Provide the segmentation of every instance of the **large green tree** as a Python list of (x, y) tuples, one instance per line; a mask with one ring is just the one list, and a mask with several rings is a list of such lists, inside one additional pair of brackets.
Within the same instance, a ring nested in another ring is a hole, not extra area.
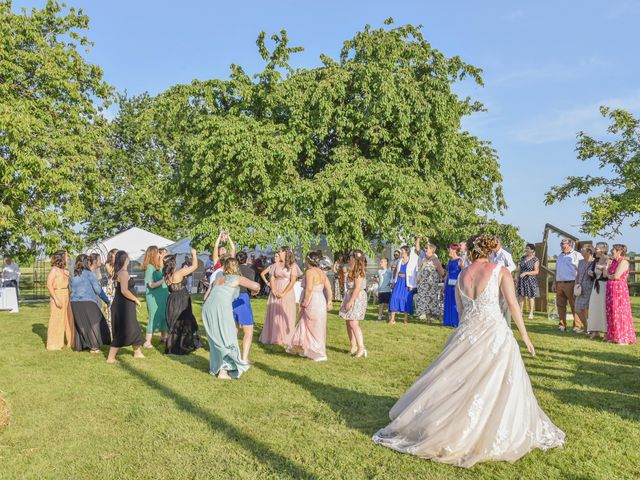
[(615, 138), (603, 140), (594, 138), (583, 132), (579, 132), (576, 150), (581, 161), (597, 159), (599, 168), (605, 174), (598, 176), (569, 176), (563, 185), (553, 187), (546, 194), (546, 204), (551, 204), (575, 196), (587, 195), (586, 203), (589, 208), (583, 214), (582, 231), (593, 235), (602, 234), (611, 236), (618, 234), (622, 225), (628, 221), (632, 227), (640, 226), (640, 120), (621, 108), (612, 110), (606, 107), (600, 107), (601, 114), (610, 120), (610, 125), (607, 130)]
[(290, 56), (301, 48), (289, 46), (286, 31), (271, 37), (274, 46), (270, 50), (262, 33), (257, 42), (266, 68), (252, 78), (237, 66), (232, 66), (229, 80), (194, 81), (191, 85), (178, 85), (158, 98), (155, 125), (164, 145), (175, 154), (176, 179), (187, 210), (193, 215), (194, 230), (207, 244), (216, 236), (219, 225), (229, 226), (243, 244), (263, 244), (276, 241), (306, 241), (323, 232), (333, 249), (368, 248), (372, 240), (396, 242), (420, 233), (444, 242), (460, 239), (477, 230), (496, 229), (495, 223), (484, 220), (505, 207), (497, 155), (491, 145), (461, 129), (461, 118), (482, 110), (481, 104), (454, 94), (452, 84), (465, 78), (482, 85), (481, 70), (464, 62), (458, 57), (448, 58), (429, 44), (418, 27), (407, 26), (374, 29), (367, 27), (345, 43), (339, 60), (322, 55), (320, 68), (295, 70), (290, 64)]
[(76, 244), (80, 239), (79, 224), (88, 218), (97, 194), (104, 186), (96, 162), (107, 153), (106, 124), (98, 111), (110, 99), (111, 89), (102, 79), (102, 71), (98, 66), (87, 63), (79, 51), (92, 45), (80, 32), (88, 28), (88, 18), (81, 10), (65, 9), (57, 2), (49, 0), (43, 8), (14, 13), (11, 0), (0, 0), (0, 248), (18, 253), (34, 252), (43, 248), (50, 251), (62, 246)]
[(172, 154), (166, 150), (156, 134), (153, 126), (155, 99), (146, 94), (135, 96), (118, 95), (119, 114), (110, 124), (109, 138), (110, 152), (99, 160), (99, 169), (101, 177), (109, 180), (98, 194), (92, 214), (86, 224), (87, 241), (91, 242), (109, 237), (123, 230), (136, 226), (170, 238), (177, 238), (185, 226), (189, 224), (187, 212), (182, 207), (182, 201), (177, 193)]

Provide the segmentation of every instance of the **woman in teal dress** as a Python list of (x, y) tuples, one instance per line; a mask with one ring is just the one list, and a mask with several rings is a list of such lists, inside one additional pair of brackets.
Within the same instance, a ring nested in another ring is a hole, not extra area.
[(250, 367), (249, 363), (242, 360), (233, 313), (233, 301), (239, 296), (239, 287), (242, 286), (256, 293), (260, 290), (260, 284), (240, 275), (239, 262), (234, 258), (228, 258), (224, 261), (223, 268), (224, 275), (217, 280), (211, 282), (209, 289), (205, 295), (205, 301), (202, 308), (202, 316), (208, 340), (210, 352), (210, 368), (209, 373), (216, 376), (220, 379), (237, 379)]
[(166, 318), (166, 307), (169, 294), (168, 288), (163, 279), (162, 268), (158, 246), (151, 246), (147, 248), (144, 258), (142, 268), (145, 272), (146, 301), (148, 312), (148, 320), (144, 347), (149, 348), (153, 348), (151, 341), (154, 332), (161, 331), (161, 341), (165, 340), (168, 328)]

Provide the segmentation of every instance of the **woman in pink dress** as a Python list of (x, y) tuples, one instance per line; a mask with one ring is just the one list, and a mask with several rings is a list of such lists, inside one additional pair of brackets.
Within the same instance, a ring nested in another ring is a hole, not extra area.
[(262, 344), (269, 344), (288, 345), (294, 330), (296, 318), (296, 302), (294, 288), (297, 279), (302, 273), (296, 262), (293, 252), (287, 247), (281, 247), (275, 263), (268, 269), (270, 276), (269, 282), (271, 290), (268, 301), (265, 322), (259, 340)]
[(629, 262), (624, 257), (627, 251), (626, 245), (616, 244), (612, 248), (612, 260), (606, 272), (608, 278), (606, 292), (607, 340), (614, 343), (627, 345), (636, 343), (636, 338), (633, 321), (627, 279), (630, 268)]
[(316, 361), (326, 361), (326, 337), (327, 311), (332, 310), (332, 289), (326, 274), (319, 267), (322, 257), (316, 252), (310, 252), (307, 256), (307, 267), (303, 281), (304, 292), (300, 304), (300, 319), (287, 349), (287, 353), (298, 354)]

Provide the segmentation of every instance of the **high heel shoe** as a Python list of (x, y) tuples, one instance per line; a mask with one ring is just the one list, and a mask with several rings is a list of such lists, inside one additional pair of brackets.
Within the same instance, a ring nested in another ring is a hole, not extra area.
[(368, 358), (368, 352), (367, 350), (363, 348), (363, 349), (358, 351), (355, 356), (355, 358), (360, 358), (364, 356), (364, 358)]
[(352, 348), (349, 352), (349, 355), (352, 356), (356, 355), (356, 354), (358, 351), (357, 346), (356, 348)]

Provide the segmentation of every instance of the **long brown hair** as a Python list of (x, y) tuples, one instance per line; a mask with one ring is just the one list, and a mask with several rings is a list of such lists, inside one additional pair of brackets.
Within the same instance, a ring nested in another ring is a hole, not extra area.
[(350, 252), (350, 257), (354, 259), (353, 265), (349, 267), (348, 279), (353, 281), (357, 278), (366, 278), (366, 261), (365, 256), (363, 251), (357, 249)]
[(291, 268), (296, 262), (295, 256), (293, 252), (290, 247), (283, 247), (280, 249), (281, 255), (284, 254), (284, 268), (288, 270), (292, 269)]
[(76, 257), (74, 268), (74, 276), (78, 276), (82, 274), (83, 270), (90, 270), (89, 267), (89, 257), (85, 254), (81, 254)]
[(114, 259), (112, 277), (114, 284), (116, 284), (118, 279), (118, 275), (119, 271), (123, 268), (128, 258), (127, 251), (120, 250), (115, 254)]
[(176, 255), (174, 254), (172, 255), (167, 255), (164, 259), (164, 263), (162, 273), (163, 271), (163, 276), (166, 284), (174, 283), (172, 281), (173, 274), (175, 273), (177, 264), (176, 259)]
[(51, 260), (51, 266), (53, 267), (57, 267), (64, 270), (65, 269), (67, 265), (66, 256), (66, 251), (64, 250), (58, 250), (52, 255)]
[(158, 253), (159, 251), (157, 246), (153, 245), (154, 246), (149, 246), (146, 250), (143, 261), (141, 269), (146, 272), (148, 265), (153, 265), (156, 269), (160, 269), (161, 267)]

